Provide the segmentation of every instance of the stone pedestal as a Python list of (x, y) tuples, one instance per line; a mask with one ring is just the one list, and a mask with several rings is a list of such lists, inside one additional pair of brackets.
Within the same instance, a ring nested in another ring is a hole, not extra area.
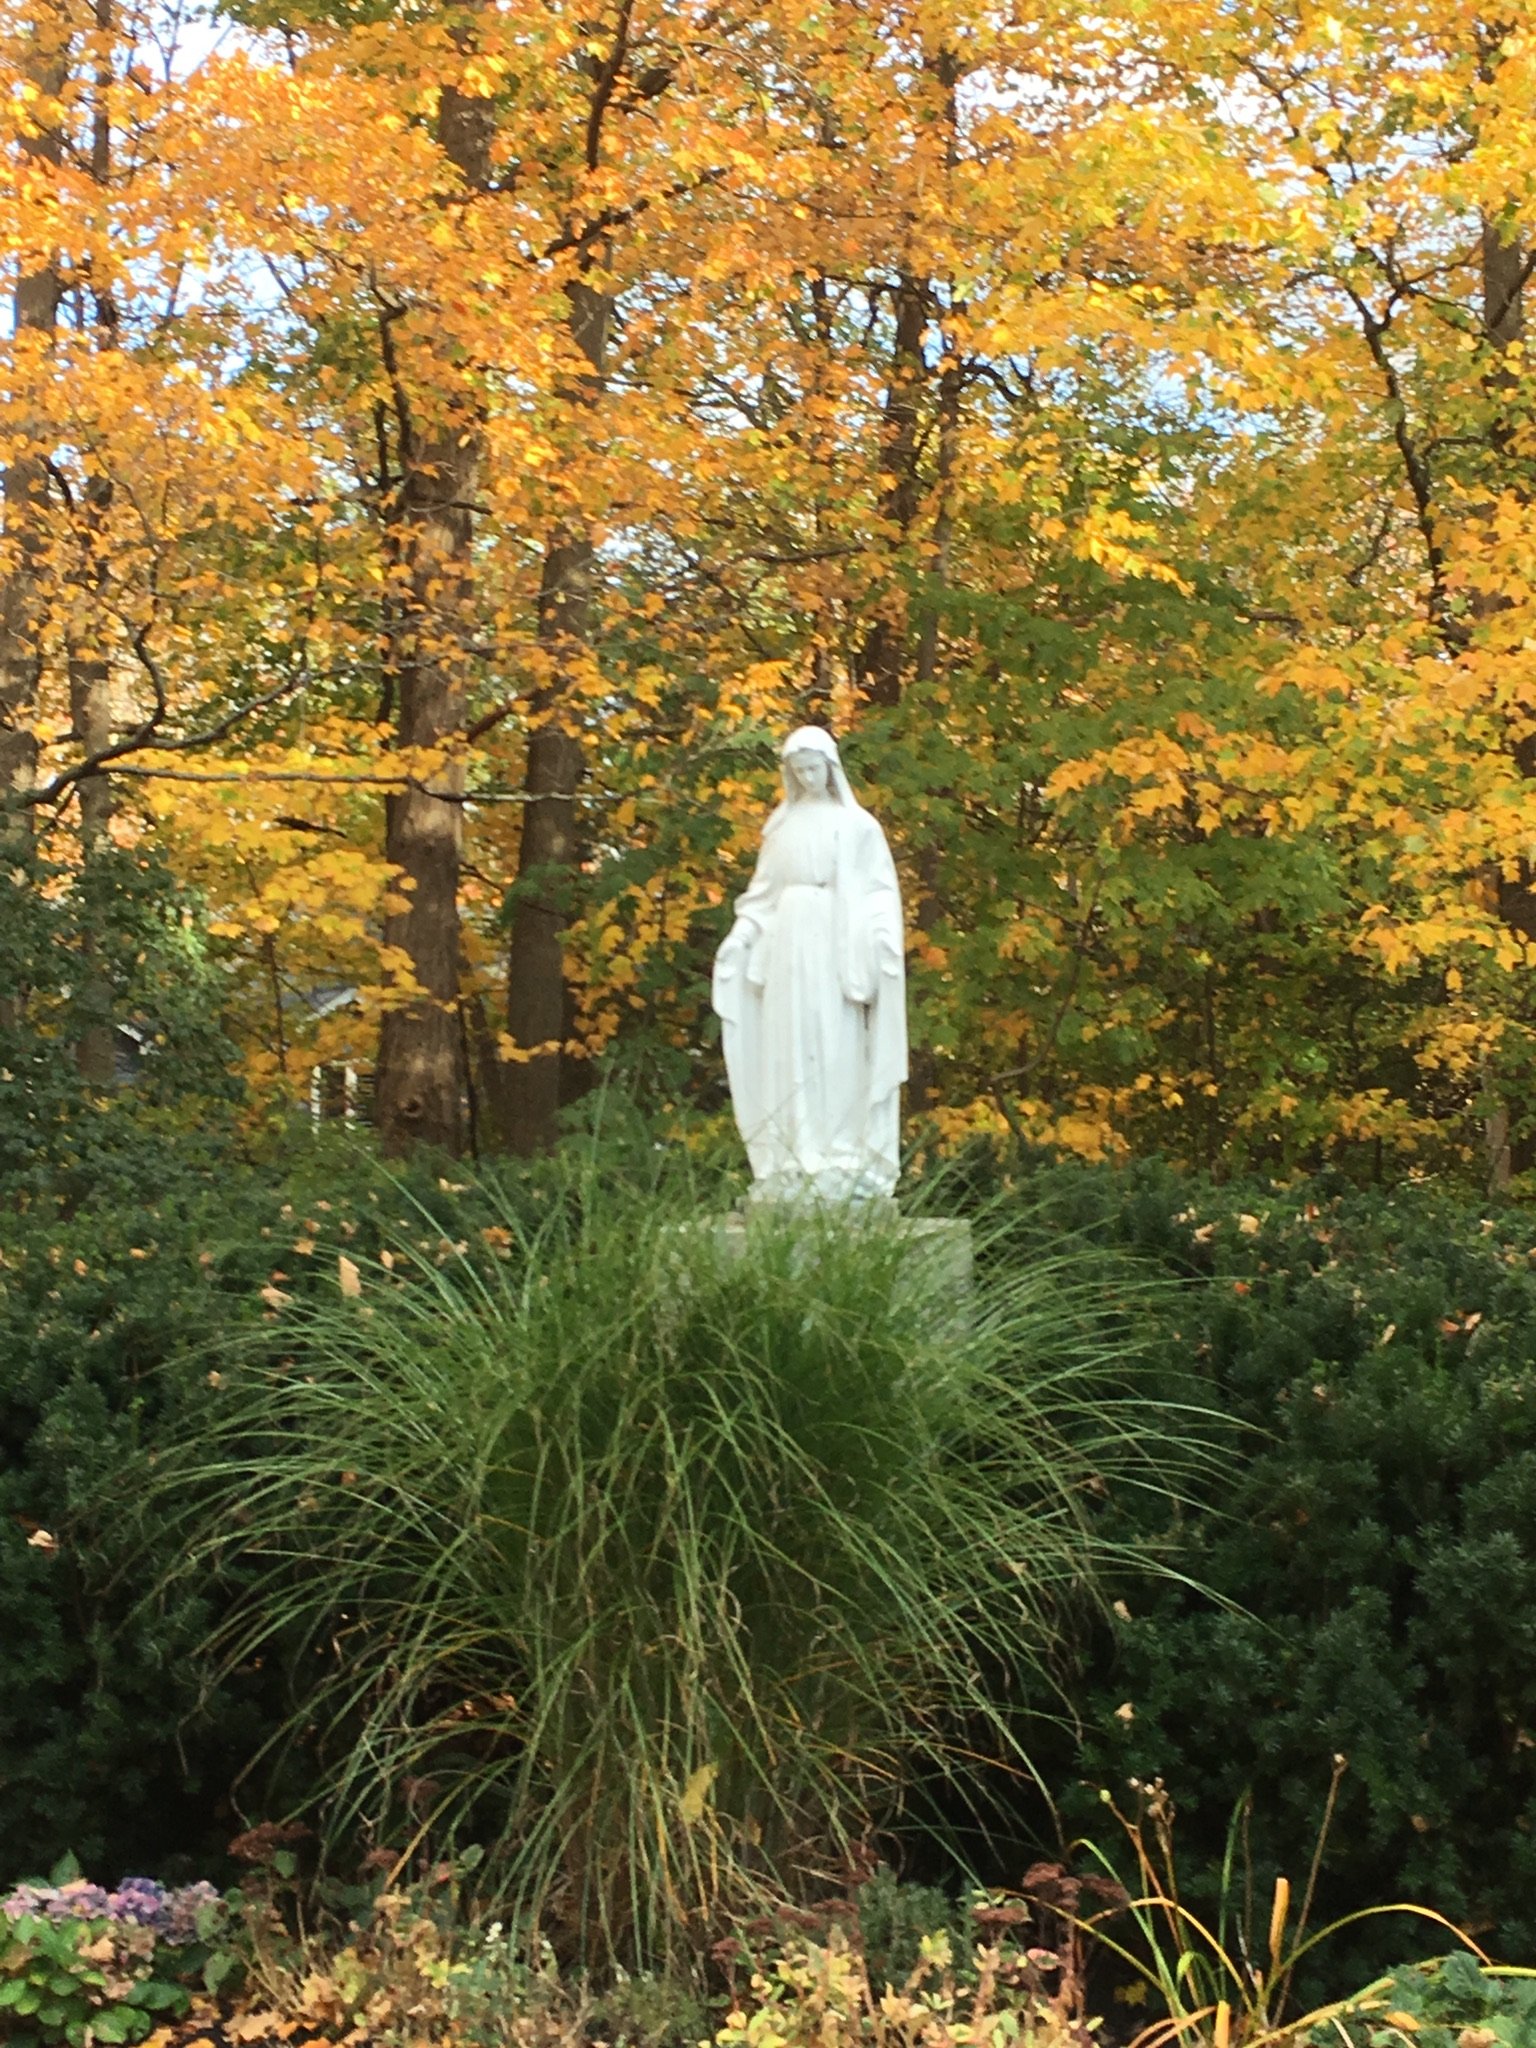
[[(959, 1311), (968, 1302), (973, 1283), (972, 1225), (961, 1219), (901, 1218), (893, 1202), (854, 1205), (847, 1212), (847, 1227), (853, 1231), (866, 1227), (893, 1234), (904, 1246), (903, 1273), (920, 1282), (926, 1295), (951, 1298)], [(739, 1256), (749, 1242), (755, 1217), (771, 1217), (777, 1222), (794, 1211), (776, 1204), (762, 1203), (757, 1207), (706, 1220), (697, 1227), (710, 1231), (721, 1251)], [(834, 1212), (819, 1211), (818, 1220)]]

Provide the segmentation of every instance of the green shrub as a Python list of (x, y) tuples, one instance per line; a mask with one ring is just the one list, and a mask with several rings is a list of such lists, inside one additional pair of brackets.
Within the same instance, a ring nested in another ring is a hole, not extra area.
[[(1208, 1399), (1243, 1427), (1219, 1493), (1184, 1520), (1183, 1567), (1215, 1600), (1166, 1579), (1122, 1582), (1123, 1610), (1101, 1633), (1076, 1685), (1085, 1737), (1076, 1759), (1063, 1748), (1051, 1761), (1057, 1783), (1083, 1782), (1066, 1800), (1068, 1825), (1100, 1828), (1095, 1788), (1160, 1777), (1178, 1807), (1184, 1894), (1201, 1907), (1214, 1899), (1230, 1813), (1251, 1792), (1246, 1842), (1261, 1895), (1277, 1873), (1304, 1880), (1335, 1754), (1348, 1759), (1319, 1873), (1317, 1914), (1327, 1920), (1363, 1904), (1405, 1898), (1439, 1909), (1507, 1959), (1536, 1961), (1536, 1223), (1518, 1212), (1468, 1209), (1426, 1188), (1360, 1193), (1327, 1185), (1211, 1187), (1149, 1163), (1117, 1175), (1065, 1168), (1019, 1169), (1021, 1237), (1055, 1225), (1154, 1254), (1186, 1282), (1156, 1341), (1171, 1370), (1198, 1372)], [(1406, 1925), (1379, 1924), (1342, 1939), (1304, 1995), (1314, 1999), (1386, 1966), (1410, 1935)], [(1114, 1522), (1132, 1536), (1142, 1524), (1133, 1500), (1118, 1501)]]
[[(0, 1220), (0, 1639), (5, 1645), (0, 1718), (0, 1881), (73, 1850), (94, 1870), (187, 1868), (222, 1847), (234, 1825), (217, 1814), (239, 1765), (261, 1741), (261, 1709), (248, 1682), (235, 1682), (201, 1715), (197, 1648), (212, 1621), (208, 1588), (188, 1581), (168, 1601), (145, 1600), (153, 1577), (133, 1555), (137, 1533), (121, 1511), (103, 1515), (96, 1505), (118, 1475), (176, 1434), (185, 1404), (206, 1370), (192, 1355), (217, 1325), (251, 1312), (262, 1279), (258, 1217), (276, 1212), (271, 1192), (184, 1156), (179, 1175), (72, 1209), (35, 1195)], [(225, 1241), (234, 1230), (257, 1240), (255, 1255)]]
[[(0, 1211), (0, 1642), (6, 1644), (0, 1720), (0, 1881), (73, 1851), (93, 1873), (139, 1868), (180, 1875), (220, 1869), (229, 1837), (296, 1796), (297, 1784), (246, 1771), (288, 1706), (278, 1665), (211, 1676), (201, 1651), (232, 1589), (193, 1574), (166, 1580), (167, 1538), (134, 1479), (203, 1415), (224, 1336), (267, 1315), (262, 1289), (333, 1292), (341, 1252), (367, 1257), (401, 1205), (401, 1177), (383, 1173), (365, 1145), (322, 1141), (304, 1128), (269, 1160), (248, 1157), (232, 1132), (185, 1133), (171, 1145), (125, 1101), (112, 1107), (111, 1174), (90, 1194), (49, 1192), (36, 1173)], [(410, 1174), (411, 1216), (435, 1254), (449, 1231), (478, 1228), (471, 1197), (425, 1163)], [(308, 1770), (302, 1746), (287, 1753), (289, 1781)], [(508, 1200), (529, 1199), (528, 1176), (509, 1176)]]
[[(239, 1241), (257, 1237), (256, 1211), (271, 1185), (241, 1160), (232, 1114), (231, 1049), (218, 1027), (215, 978), (199, 933), (154, 857), (107, 850), (71, 879), (13, 851), (0, 873), (0, 1244), (0, 1631), (6, 1669), (0, 1688), (0, 1841), (11, 1867), (51, 1863), (71, 1847), (94, 1865), (145, 1867), (227, 1838), (211, 1812), (256, 1736), (248, 1715), (219, 1713), (181, 1734), (199, 1692), (193, 1654), (210, 1616), (199, 1588), (158, 1610), (139, 1607), (145, 1587), (123, 1577), (129, 1549), (120, 1515), (104, 1521), (88, 1513), (108, 1477), (175, 1428), (187, 1376), (173, 1365), (250, 1296), (258, 1276), (240, 1269)], [(138, 1081), (112, 1094), (84, 1085), (73, 1061), (74, 1044), (111, 1015), (135, 1021), (147, 1045)]]
[(924, 1938), (945, 1934), (962, 1963), (973, 1947), (976, 1931), (966, 1906), (938, 1887), (900, 1880), (888, 1865), (882, 1865), (860, 1886), (856, 1894), (858, 1941), (870, 1982), (877, 1990), (903, 1982), (921, 1962)]
[(255, 1575), (222, 1642), (232, 1666), (270, 1652), (275, 1630), (305, 1644), (290, 1735), (317, 1728), (330, 1762), (329, 1829), (399, 1849), (480, 1842), (507, 1906), (574, 1952), (666, 1963), (733, 1909), (776, 1891), (825, 1887), (876, 1814), (893, 1815), (916, 1772), (958, 1770), (976, 1799), (985, 1756), (1023, 1768), (1020, 1701), (1001, 1698), (984, 1671), (1030, 1672), (1041, 1691), (1105, 1560), (1096, 1522), (1109, 1484), (1168, 1488), (1173, 1416), (1131, 1389), (1141, 1305), (1121, 1266), (1102, 1258), (1042, 1260), (983, 1282), (962, 1319), (949, 1289), (917, 1284), (908, 1242), (888, 1228), (762, 1219), (739, 1254), (724, 1248), (686, 1186), (626, 1187), (580, 1150), (537, 1214), (503, 1200), (499, 1220), (451, 1240), (417, 1217), (378, 1261), (351, 1259), (330, 1302), (270, 1300), (271, 1334), (231, 1351), (185, 1453), (163, 1465), (161, 1498), (192, 1571)]
[[(141, 1471), (202, 1411), (222, 1334), (266, 1314), (261, 1289), (335, 1291), (338, 1255), (366, 1257), (410, 1228), (413, 1253), (428, 1256), (493, 1222), (492, 1209), (432, 1161), (384, 1173), (366, 1140), (317, 1131), (305, 1118), (253, 1148), (204, 1088), (206, 1069), (183, 1059), (186, 1018), (151, 1086), (97, 1099), (82, 1091), (64, 1048), (48, 1036), (65, 999), (23, 944), (31, 920), (42, 952), (53, 928), (32, 895), (5, 901), (14, 878), (0, 877), (0, 959), (31, 964), (32, 1010), (10, 1028), (0, 1069), (0, 1471), (0, 1882), (72, 1851), (97, 1875), (135, 1867), (181, 1876), (221, 1870), (229, 1837), (295, 1798), (309, 1765), (302, 1744), (286, 1753), (284, 1781), (248, 1768), (289, 1706), (278, 1661), (212, 1679), (200, 1652), (231, 1589), (191, 1574), (165, 1586), (165, 1531), (143, 1520), (142, 1488), (118, 1478)], [(542, 1168), (505, 1170), (498, 1202), (532, 1215), (544, 1201)], [(651, 1149), (632, 1128), (607, 1145), (604, 1168), (621, 1184)], [(194, 1092), (177, 1099), (178, 1074)]]

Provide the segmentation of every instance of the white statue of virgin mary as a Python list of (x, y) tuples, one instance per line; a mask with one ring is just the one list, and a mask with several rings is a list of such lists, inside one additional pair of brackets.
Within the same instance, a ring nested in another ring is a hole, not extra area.
[(903, 921), (896, 872), (881, 826), (855, 800), (832, 738), (817, 727), (792, 732), (782, 750), (784, 797), (766, 823), (756, 869), (713, 967), (713, 1006), (720, 1019), (733, 1108), (754, 1174), (753, 1199), (857, 1200), (891, 1196), (899, 1172), (899, 1090), (907, 1075)]

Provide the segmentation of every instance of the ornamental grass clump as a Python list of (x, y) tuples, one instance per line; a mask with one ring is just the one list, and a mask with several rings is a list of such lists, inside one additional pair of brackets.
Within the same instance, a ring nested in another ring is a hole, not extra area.
[(1101, 1501), (1129, 1485), (1170, 1491), (1192, 1456), (1190, 1418), (1137, 1392), (1139, 1281), (1104, 1256), (1074, 1253), (982, 1276), (968, 1297), (893, 1224), (808, 1214), (727, 1234), (704, 1223), (686, 1187), (619, 1187), (590, 1157), (558, 1174), (532, 1222), (525, 1198), (460, 1242), (408, 1214), (378, 1262), (344, 1261), (329, 1305), (276, 1300), (259, 1340), (221, 1354), (196, 1438), (160, 1466), (160, 1496), (189, 1571), (225, 1570), (243, 1592), (216, 1648), (227, 1665), (285, 1653), (300, 1691), (286, 1737), (317, 1744), (326, 1772), (322, 1833), (412, 1856), (483, 1847), (484, 1898), (584, 1962), (668, 1967), (697, 1953), (731, 1913), (835, 1883), (855, 1844), (919, 1779), (945, 1773), (980, 1800), (988, 1767), (1029, 1769), (1023, 1702), (1047, 1697), (1063, 1638), (1096, 1595)]

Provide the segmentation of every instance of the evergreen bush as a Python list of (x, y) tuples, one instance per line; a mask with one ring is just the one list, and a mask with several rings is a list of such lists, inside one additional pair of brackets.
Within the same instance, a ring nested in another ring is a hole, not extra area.
[[(236, 1244), (259, 1239), (256, 1213), (271, 1184), (241, 1159), (232, 1114), (237, 1098), (218, 1015), (217, 983), (198, 930), (153, 857), (105, 848), (76, 876), (59, 875), (14, 843), (0, 876), (0, 1333), (0, 1837), (10, 1877), (75, 1851), (97, 1868), (191, 1865), (220, 1829), (212, 1814), (255, 1730), (250, 1715), (221, 1713), (183, 1731), (199, 1692), (194, 1650), (210, 1619), (203, 1590), (188, 1586), (167, 1606), (140, 1606), (146, 1584), (125, 1579), (126, 1529), (87, 1513), (115, 1472), (175, 1430), (188, 1376), (176, 1363), (250, 1292)], [(131, 1020), (145, 1049), (138, 1077), (115, 1090), (86, 1085), (74, 1059), (80, 1037), (115, 1018)]]
[[(1239, 1837), (1262, 1893), (1277, 1872), (1305, 1881), (1336, 1755), (1348, 1759), (1319, 1870), (1317, 1912), (1325, 1920), (1364, 1904), (1406, 1897), (1446, 1913), (1504, 1959), (1536, 1962), (1536, 1223), (1518, 1209), (1470, 1208), (1427, 1187), (1358, 1191), (1325, 1182), (1212, 1186), (1149, 1163), (1116, 1173), (1039, 1165), (1018, 1170), (1018, 1241), (1071, 1228), (1100, 1243), (1137, 1247), (1185, 1280), (1178, 1301), (1160, 1314), (1157, 1349), (1171, 1373), (1198, 1372), (1205, 1399), (1240, 1425), (1221, 1487), (1183, 1520), (1181, 1565), (1203, 1592), (1169, 1578), (1128, 1581), (1077, 1680), (1083, 1743), (1053, 1758), (1068, 1827), (1102, 1829), (1096, 1789), (1161, 1778), (1179, 1811), (1180, 1869), (1194, 1903), (1215, 1898), (1229, 1823), (1240, 1802), (1252, 1800)], [(1409, 1924), (1374, 1923), (1330, 1947), (1326, 1990), (1338, 1991), (1396, 1960), (1416, 1939)], [(1117, 1526), (1143, 1532), (1144, 1510), (1134, 1498), (1116, 1504)]]
[(240, 1315), (264, 1277), (228, 1234), (258, 1236), (263, 1188), (197, 1168), (186, 1154), (173, 1182), (154, 1143), (155, 1178), (70, 1208), (37, 1193), (0, 1214), (0, 1637), (0, 1832), (11, 1876), (74, 1851), (91, 1868), (190, 1868), (235, 1830), (218, 1812), (241, 1761), (260, 1740), (260, 1715), (227, 1687), (212, 1713), (196, 1714), (202, 1682), (196, 1649), (212, 1620), (207, 1588), (186, 1582), (169, 1601), (146, 1600), (152, 1579), (133, 1558), (138, 1533), (95, 1507), (119, 1474), (174, 1437), (201, 1369), (192, 1356), (215, 1325)]
[(298, 1127), (264, 1155), (253, 1155), (232, 1126), (176, 1130), (127, 1094), (95, 1112), (90, 1158), (102, 1171), (88, 1190), (78, 1187), (72, 1148), (53, 1176), (42, 1153), (0, 1190), (0, 1845), (0, 1882), (73, 1852), (94, 1875), (132, 1867), (177, 1876), (218, 1869), (230, 1836), (301, 1796), (309, 1767), (302, 1750), (288, 1752), (282, 1781), (250, 1769), (289, 1704), (278, 1664), (212, 1675), (203, 1650), (234, 1588), (211, 1578), (171, 1573), (170, 1532), (145, 1493), (145, 1474), (202, 1421), (229, 1335), (270, 1315), (263, 1292), (334, 1292), (339, 1256), (367, 1258), (396, 1226), (404, 1186), (413, 1219), (434, 1248), (477, 1221), (470, 1193), (424, 1162), (406, 1177), (382, 1171), (368, 1150)]

